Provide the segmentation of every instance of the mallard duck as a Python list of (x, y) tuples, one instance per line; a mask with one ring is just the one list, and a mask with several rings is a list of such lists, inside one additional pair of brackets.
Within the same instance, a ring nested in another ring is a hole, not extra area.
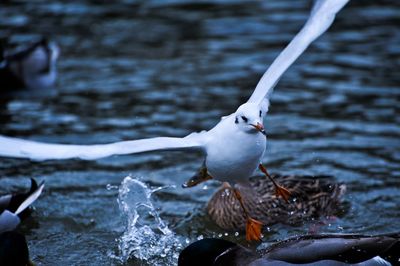
[(29, 213), (28, 208), (40, 195), (44, 187), (44, 181), (38, 186), (36, 181), (33, 179), (31, 179), (31, 187), (29, 191), (24, 193), (20, 193), (8, 194), (0, 197), (0, 233), (13, 230), (18, 226), (22, 219), (24, 219)]
[(276, 266), (293, 265), (321, 265), (328, 266), (361, 265), (365, 266), (380, 265), (399, 265), (400, 257), (400, 233), (370, 236), (368, 235), (344, 234), (324, 235), (312, 235), (298, 236), (279, 242), (257, 252), (246, 248), (242, 246), (226, 240), (213, 238), (200, 240), (193, 243), (184, 249), (179, 256), (178, 266), (215, 265), (213, 266), (222, 265), (226, 266), (233, 265), (241, 265), (263, 266), (272, 265)]
[[(305, 219), (331, 215), (337, 211), (343, 195), (346, 189), (346, 185), (335, 183), (333, 178), (328, 176), (293, 176), (273, 175), (274, 179), (281, 184), (291, 192), (291, 197), (288, 204), (282, 198), (275, 196), (275, 190), (266, 176), (258, 176), (250, 178), (248, 185), (239, 184), (243, 203), (251, 216), (260, 221), (265, 225), (275, 224), (273, 223), (296, 224), (303, 222)], [(212, 196), (207, 206), (207, 211), (212, 220), (220, 227), (226, 230), (242, 230), (246, 224), (246, 218), (242, 210), (239, 202), (233, 193), (231, 188), (223, 186)]]
[(39, 40), (18, 50), (4, 47), (0, 47), (0, 81), (1, 91), (8, 92), (11, 90), (23, 88), (34, 89), (40, 89), (52, 87), (55, 82), (57, 73), (56, 68), (56, 64), (59, 54), (59, 47), (53, 42), (48, 41), (45, 37)]

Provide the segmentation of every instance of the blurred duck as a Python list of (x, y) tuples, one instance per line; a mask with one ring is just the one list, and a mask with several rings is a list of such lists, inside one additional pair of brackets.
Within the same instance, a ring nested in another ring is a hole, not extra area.
[(292, 265), (333, 266), (355, 265), (362, 266), (366, 266), (399, 265), (400, 257), (400, 233), (371, 236), (365, 235), (346, 234), (322, 235), (312, 235), (298, 236), (279, 242), (257, 252), (223, 239), (205, 239), (197, 241), (190, 245), (181, 252), (178, 262), (178, 266), (214, 265), (215, 266), (222, 265), (226, 266), (233, 265), (265, 266), (269, 265), (280, 266)]
[[(337, 213), (343, 195), (346, 189), (345, 185), (335, 183), (333, 178), (328, 176), (291, 176), (273, 175), (273, 178), (291, 192), (291, 197), (288, 204), (281, 198), (276, 196), (274, 187), (270, 185), (270, 180), (264, 176), (257, 176), (250, 179), (249, 185), (236, 184), (240, 188), (243, 204), (248, 211), (250, 216), (266, 225), (277, 223), (281, 223), (293, 225), (302, 223), (305, 220), (322, 216), (329, 216)], [(212, 197), (208, 203), (207, 207), (207, 211), (211, 219), (221, 228), (227, 230), (242, 230), (246, 224), (246, 218), (231, 188), (223, 185)]]
[(28, 207), (40, 196), (44, 187), (44, 181), (38, 186), (36, 181), (33, 179), (31, 179), (31, 187), (29, 191), (25, 193), (18, 193), (5, 195), (0, 197), (0, 233), (1, 233), (13, 230), (19, 225), (21, 221), (29, 215), (29, 211)]
[(25, 237), (21, 234), (15, 231), (9, 231), (0, 234), (0, 265), (5, 266), (25, 266), (30, 265), (28, 266), (34, 265), (29, 258), (29, 252), (27, 243)]
[(0, 92), (7, 92), (11, 90), (23, 88), (34, 89), (43, 89), (52, 87), (54, 85), (57, 75), (56, 64), (59, 54), (59, 47), (53, 42), (48, 41), (46, 38), (42, 38), (42, 39), (32, 44), (21, 49), (9, 49), (5, 47), (1, 47), (0, 56)]

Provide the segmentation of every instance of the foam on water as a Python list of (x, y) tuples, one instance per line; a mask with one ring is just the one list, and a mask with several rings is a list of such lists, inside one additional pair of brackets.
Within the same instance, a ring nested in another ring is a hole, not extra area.
[(182, 245), (181, 243), (182, 239), (169, 229), (167, 224), (161, 219), (151, 200), (152, 194), (161, 189), (168, 188), (172, 186), (165, 187), (151, 188), (141, 181), (137, 179), (127, 176), (123, 180), (119, 189), (119, 194), (118, 201), (119, 207), (126, 220), (126, 228), (124, 233), (118, 240), (118, 245), (120, 254), (116, 258), (122, 262), (125, 262), (130, 259), (135, 258), (145, 262), (151, 265), (172, 265), (176, 264)]

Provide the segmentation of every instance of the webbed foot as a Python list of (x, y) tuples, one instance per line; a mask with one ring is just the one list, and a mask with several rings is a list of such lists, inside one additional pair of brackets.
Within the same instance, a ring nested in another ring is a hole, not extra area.
[(263, 225), (261, 222), (250, 217), (247, 218), (246, 227), (246, 239), (248, 242), (253, 241), (260, 241), (261, 239), (261, 230)]
[(279, 196), (283, 198), (286, 202), (287, 203), (289, 203), (289, 200), (291, 193), (290, 191), (277, 183), (269, 174), (266, 168), (261, 164), (259, 164), (259, 168), (271, 181), (275, 187), (275, 195), (279, 197)]
[(289, 199), (291, 195), (291, 192), (287, 189), (279, 185), (278, 184), (275, 188), (275, 194), (278, 198), (279, 196), (281, 197), (286, 201), (284, 202), (289, 203)]

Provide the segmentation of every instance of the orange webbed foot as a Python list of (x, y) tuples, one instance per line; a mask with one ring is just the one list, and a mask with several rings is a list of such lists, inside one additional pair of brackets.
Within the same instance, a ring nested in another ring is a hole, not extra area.
[(279, 185), (276, 185), (275, 190), (275, 194), (278, 198), (279, 196), (281, 197), (286, 201), (284, 202), (289, 203), (289, 199), (291, 195), (291, 192), (287, 189)]
[(248, 242), (253, 241), (260, 241), (261, 239), (261, 232), (262, 226), (263, 224), (259, 221), (249, 217), (247, 220), (246, 227), (246, 239)]

